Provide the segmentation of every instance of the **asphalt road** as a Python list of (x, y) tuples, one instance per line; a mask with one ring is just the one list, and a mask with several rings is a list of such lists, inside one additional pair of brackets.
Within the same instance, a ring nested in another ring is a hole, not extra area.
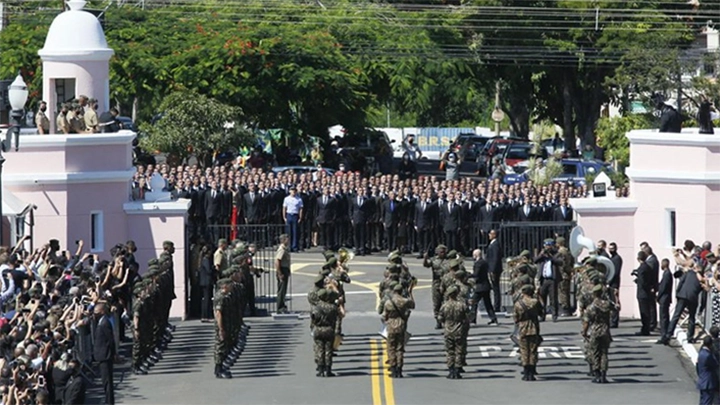
[(545, 341), (541, 348), (538, 382), (522, 382), (517, 353), (508, 337), (512, 329), (512, 320), (501, 317), (499, 326), (486, 326), (487, 317), (480, 319), (470, 332), (468, 362), (463, 380), (446, 380), (442, 333), (433, 329), (428, 272), (415, 257), (407, 259), (413, 274), (420, 279), (415, 291), (417, 309), (411, 314), (409, 327), (412, 337), (406, 351), (405, 378), (393, 380), (383, 370), (384, 352), (379, 330), (381, 325), (376, 312), (376, 287), (382, 276), (385, 260), (384, 255), (356, 257), (350, 265), (352, 283), (346, 286), (348, 315), (343, 324), (346, 337), (335, 360), (334, 371), (339, 375), (333, 379), (315, 377), (306, 298), (301, 292), (308, 291), (321, 263), (321, 256), (319, 252), (293, 255), (293, 310), (300, 313), (300, 319), (249, 318), (247, 322), (251, 327), (247, 347), (232, 369), (234, 380), (214, 379), (212, 359), (213, 325), (192, 321), (181, 323), (164, 358), (146, 376), (135, 376), (122, 369), (116, 373), (118, 403), (139, 404), (362, 404), (383, 405), (406, 404), (515, 404), (520, 403), (543, 404), (685, 404), (697, 402), (693, 372), (677, 348), (654, 345), (652, 339), (632, 336), (640, 328), (637, 321), (623, 320), (619, 329), (613, 330), (615, 340), (610, 351), (609, 385), (591, 384), (580, 348), (578, 319), (563, 318), (556, 323), (548, 322), (541, 324)]

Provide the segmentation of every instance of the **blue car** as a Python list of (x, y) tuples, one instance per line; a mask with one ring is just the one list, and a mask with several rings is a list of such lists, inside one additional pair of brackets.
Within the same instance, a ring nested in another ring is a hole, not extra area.
[[(575, 186), (581, 186), (586, 183), (585, 176), (589, 174), (597, 174), (604, 170), (610, 176), (615, 170), (608, 164), (604, 162), (596, 160), (592, 160), (588, 161), (577, 158), (568, 158), (561, 160), (563, 170), (560, 175), (553, 179), (553, 182), (562, 182), (571, 183)], [(520, 174), (509, 174), (505, 175), (503, 180), (504, 184), (511, 185), (524, 182), (528, 180), (528, 172)]]

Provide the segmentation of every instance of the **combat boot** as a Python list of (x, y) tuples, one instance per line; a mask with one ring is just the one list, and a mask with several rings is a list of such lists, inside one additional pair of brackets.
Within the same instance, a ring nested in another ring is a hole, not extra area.
[(215, 366), (215, 373), (214, 373), (216, 378), (224, 378), (221, 376), (222, 368), (221, 370), (221, 365), (217, 364)]
[(601, 378), (600, 376), (600, 372), (599, 370), (595, 370), (594, 373), (594, 377), (592, 381), (594, 383), (600, 383)]
[(324, 376), (327, 377), (334, 377), (337, 375), (332, 372), (332, 366), (326, 366), (325, 368), (325, 372)]
[(133, 373), (137, 375), (146, 375), (147, 373), (148, 372), (141, 367), (139, 366), (133, 369)]
[(535, 381), (537, 380), (535, 376), (536, 376), (536, 366), (534, 365), (530, 366), (529, 365), (528, 381)]
[(324, 366), (319, 366), (319, 364), (316, 368), (316, 377), (324, 377), (324, 374), (325, 370)]
[(600, 377), (600, 383), (605, 384), (609, 383), (606, 377), (606, 371), (602, 371)]
[(524, 381), (529, 381), (529, 368), (528, 366), (524, 366), (523, 369), (523, 376), (521, 379)]
[(391, 378), (395, 378), (397, 374), (395, 366), (391, 366), (389, 369), (390, 372), (389, 377)]
[(461, 379), (463, 378), (461, 374), (461, 372), (462, 368), (456, 368), (455, 371), (455, 379)]
[(587, 376), (591, 377), (595, 375), (594, 373), (594, 369), (593, 369), (592, 365), (589, 365), (589, 373), (588, 371)]
[(221, 378), (228, 379), (232, 379), (232, 375), (230, 371), (226, 369), (223, 369), (221, 372)]
[(446, 378), (449, 379), (455, 379), (455, 374), (454, 367), (449, 367), (448, 370), (448, 374)]
[(403, 378), (402, 369), (401, 365), (400, 367), (396, 367), (396, 378)]
[(438, 321), (436, 323), (435, 329), (438, 330), (442, 329), (443, 328), (442, 324)]

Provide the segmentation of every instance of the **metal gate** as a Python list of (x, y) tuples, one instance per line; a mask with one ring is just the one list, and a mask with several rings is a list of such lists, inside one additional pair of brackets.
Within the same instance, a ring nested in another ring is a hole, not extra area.
[[(567, 239), (576, 222), (496, 222), (494, 223), (474, 223), (473, 228), (474, 245), (485, 252), (488, 244), (488, 232), (492, 229), (496, 231), (505, 270), (507, 270), (506, 259), (519, 255), (524, 250), (529, 250), (533, 257), (537, 255), (542, 248), (544, 240), (548, 238), (555, 238), (561, 236)], [(512, 308), (513, 302), (510, 293), (510, 276), (508, 271), (503, 271), (500, 282), (501, 294), (501, 305), (508, 309)]]
[[(254, 277), (254, 285), (255, 305), (259, 315), (266, 315), (277, 311), (278, 280), (275, 265), (275, 258), (280, 236), (287, 230), (284, 224), (252, 224), (250, 225), (222, 225), (208, 226), (208, 233), (213, 237), (224, 238), (231, 242), (235, 240), (241, 240), (249, 245), (254, 244), (256, 248), (253, 258), (253, 264), (256, 269), (261, 269), (262, 273), (258, 277)], [(288, 309), (292, 312), (292, 277), (289, 278), (286, 300)]]

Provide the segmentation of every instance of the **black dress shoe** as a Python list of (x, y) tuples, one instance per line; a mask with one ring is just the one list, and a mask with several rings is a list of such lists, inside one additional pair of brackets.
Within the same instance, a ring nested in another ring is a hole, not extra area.
[(651, 333), (647, 332), (639, 331), (641, 332), (637, 332), (633, 335), (638, 336), (650, 336), (650, 334)]
[(493, 325), (493, 324), (497, 325), (499, 324), (497, 319), (493, 319), (487, 323), (489, 324), (487, 325)]
[(439, 322), (437, 324), (436, 322), (435, 329), (438, 330), (443, 328), (442, 326)]

